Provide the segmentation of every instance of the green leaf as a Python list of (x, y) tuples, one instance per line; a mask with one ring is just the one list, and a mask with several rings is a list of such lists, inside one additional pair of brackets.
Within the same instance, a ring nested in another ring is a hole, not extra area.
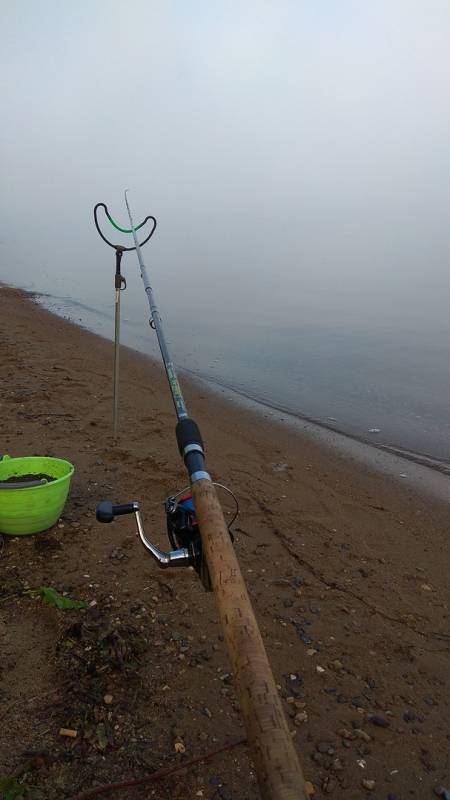
[(14, 778), (10, 777), (0, 777), (0, 789), (1, 797), (5, 800), (16, 800), (16, 798), (23, 797), (25, 788), (18, 783)]
[(44, 602), (49, 606), (65, 610), (86, 608), (88, 604), (84, 601), (78, 601), (65, 597), (59, 593), (52, 587), (45, 587), (41, 586), (38, 591)]

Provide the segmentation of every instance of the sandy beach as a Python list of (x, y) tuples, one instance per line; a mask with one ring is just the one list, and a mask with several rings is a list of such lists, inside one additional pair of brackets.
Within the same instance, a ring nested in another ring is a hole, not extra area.
[[(140, 501), (147, 534), (163, 549), (168, 549), (162, 501), (187, 483), (174, 436), (175, 419), (163, 370), (144, 356), (123, 347), (121, 359), (120, 442), (112, 440), (112, 343), (44, 310), (22, 291), (0, 287), (1, 383), (1, 452), (14, 456), (45, 454), (68, 459), (76, 466), (71, 493), (60, 522), (48, 531), (31, 537), (0, 536), (0, 778), (11, 777), (29, 789), (34, 800), (72, 798), (98, 785), (140, 778), (156, 770), (188, 762), (245, 736), (212, 595), (205, 593), (192, 570), (160, 571), (138, 543), (132, 518), (124, 517), (109, 526), (97, 524), (94, 511), (98, 500)], [(432, 798), (436, 786), (450, 787), (449, 506), (288, 428), (222, 399), (218, 394), (182, 378), (188, 409), (201, 428), (212, 477), (230, 487), (239, 499), (240, 514), (235, 527), (235, 548), (245, 577), (303, 768), (318, 797)], [(245, 745), (239, 744), (206, 763), (198, 763), (158, 783), (120, 789), (108, 798), (258, 798), (255, 778)], [(47, 585), (89, 604), (86, 610), (64, 611), (49, 607), (27, 590)], [(60, 735), (61, 728), (76, 731), (76, 737)]]

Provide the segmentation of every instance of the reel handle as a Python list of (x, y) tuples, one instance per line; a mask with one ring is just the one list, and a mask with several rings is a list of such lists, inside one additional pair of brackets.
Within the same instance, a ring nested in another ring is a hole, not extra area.
[(111, 523), (116, 516), (124, 515), (134, 513), (139, 510), (139, 504), (136, 502), (131, 502), (123, 504), (114, 504), (108, 501), (103, 501), (98, 504), (96, 508), (96, 518), (98, 522), (105, 523)]
[(138, 536), (144, 546), (161, 568), (188, 566), (193, 565), (194, 559), (194, 555), (188, 547), (183, 547), (167, 552), (161, 550), (150, 542), (147, 538), (144, 531), (140, 514), (138, 502), (131, 502), (123, 504), (114, 504), (108, 501), (103, 501), (97, 505), (96, 512), (96, 520), (103, 523), (109, 523), (113, 521), (115, 516), (117, 516), (134, 513), (135, 517)]

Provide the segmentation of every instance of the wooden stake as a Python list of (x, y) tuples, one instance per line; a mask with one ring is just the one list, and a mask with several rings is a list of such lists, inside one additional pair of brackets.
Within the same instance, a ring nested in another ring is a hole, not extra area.
[(203, 549), (209, 569), (232, 666), (236, 689), (245, 723), (250, 747), (263, 800), (307, 800), (302, 770), (295, 750), (261, 636), (215, 489), (211, 482), (205, 479), (194, 482), (192, 486), (192, 495), (201, 535)]

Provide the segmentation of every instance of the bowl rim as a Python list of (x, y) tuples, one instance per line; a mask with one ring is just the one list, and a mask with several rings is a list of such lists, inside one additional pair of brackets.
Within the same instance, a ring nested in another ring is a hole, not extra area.
[(49, 483), (45, 483), (40, 485), (28, 487), (9, 489), (6, 487), (2, 487), (1, 492), (13, 491), (14, 493), (28, 491), (44, 490), (50, 486), (54, 486), (59, 483), (68, 479), (70, 480), (74, 473), (75, 469), (74, 465), (72, 463), (65, 459), (49, 456), (21, 456), (16, 457), (4, 456), (0, 461), (0, 466), (4, 463), (9, 464), (16, 461), (32, 461), (46, 459), (50, 461), (57, 461), (69, 466), (69, 471), (64, 475), (57, 478)]

